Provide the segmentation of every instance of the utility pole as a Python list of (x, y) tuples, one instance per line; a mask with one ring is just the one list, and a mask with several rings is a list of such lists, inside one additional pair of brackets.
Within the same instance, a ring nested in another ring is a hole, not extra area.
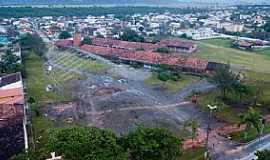
[(260, 119), (261, 127), (259, 135), (259, 145), (261, 145), (261, 139), (263, 132), (265, 123), (265, 119), (263, 118)]
[(208, 160), (209, 156), (209, 150), (208, 152), (209, 148), (209, 144), (208, 146), (209, 140), (209, 136), (211, 129), (211, 123), (213, 111), (217, 109), (217, 106), (215, 105), (213, 106), (209, 104), (207, 106), (209, 109), (209, 114), (207, 127), (207, 131), (206, 144), (206, 148), (207, 150), (205, 154), (205, 158), (207, 158)]

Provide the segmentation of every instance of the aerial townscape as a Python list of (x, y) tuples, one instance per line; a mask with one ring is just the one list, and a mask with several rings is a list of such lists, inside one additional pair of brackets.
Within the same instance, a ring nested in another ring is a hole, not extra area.
[(98, 1), (78, 0), (43, 0), (39, 1), (29, 0), (0, 0), (0, 160), (270, 160), (270, 2), (266, 0), (243, 1), (225, 0), (220, 1), (210, 0), (144, 0), (104, 0)]

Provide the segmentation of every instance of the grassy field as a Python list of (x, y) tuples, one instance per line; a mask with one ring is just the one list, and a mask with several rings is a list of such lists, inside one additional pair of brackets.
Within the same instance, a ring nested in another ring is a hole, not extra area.
[[(259, 135), (254, 127), (250, 127), (252, 128), (246, 131), (243, 131), (229, 135), (233, 138), (231, 139), (238, 142), (240, 142), (244, 143), (249, 142), (257, 138)], [(266, 124), (264, 127), (263, 134), (264, 135), (268, 133), (270, 133), (270, 124)], [(245, 136), (246, 134), (246, 138)]]
[(239, 68), (240, 67), (244, 69), (249, 69), (257, 72), (270, 73), (270, 56), (268, 56), (268, 51), (270, 54), (270, 49), (265, 49), (257, 53), (258, 52), (253, 52), (237, 49), (231, 48), (230, 45), (230, 40), (226, 39), (210, 39), (208, 40), (198, 41), (199, 46), (199, 50), (194, 55), (199, 57), (208, 59), (212, 61), (220, 62), (225, 63), (230, 63), (231, 65)]
[(49, 79), (45, 72), (43, 68), (43, 61), (40, 57), (35, 54), (31, 52), (25, 61), (25, 65), (27, 77), (26, 80), (27, 84), (28, 96), (34, 97), (36, 101), (40, 104), (65, 100), (66, 100), (66, 97), (61, 96), (55, 92), (51, 91), (52, 92), (46, 92), (46, 89), (47, 85), (55, 83), (50, 79)]
[(145, 83), (153, 87), (158, 87), (163, 88), (171, 92), (174, 92), (179, 91), (184, 88), (194, 83), (199, 81), (200, 79), (200, 77), (189, 75), (181, 75), (181, 77), (178, 81), (174, 81), (170, 80), (165, 82), (158, 79), (156, 74), (155, 76), (155, 74), (150, 77), (151, 78), (146, 79)]
[(74, 72), (71, 71), (67, 72), (61, 69), (54, 69), (49, 73), (49, 77), (58, 83), (63, 84), (63, 85), (68, 82), (72, 80), (79, 80), (86, 79), (86, 77), (81, 74)]
[(217, 90), (210, 93), (204, 94), (199, 96), (198, 100), (197, 98), (198, 105), (202, 110), (208, 112), (209, 110), (207, 106), (209, 104), (214, 104), (218, 106), (218, 110), (214, 112), (215, 117), (219, 119), (223, 120), (230, 123), (238, 123), (240, 122), (240, 118), (239, 116), (241, 112), (233, 109), (236, 109), (222, 102), (217, 96), (219, 95), (219, 91), (217, 91)]
[[(220, 46), (222, 47), (236, 49), (232, 47), (233, 40), (228, 38), (215, 38), (211, 39), (201, 40), (201, 42), (213, 45)], [(264, 55), (270, 56), (270, 47), (266, 47), (268, 48), (253, 49), (252, 51), (247, 51), (245, 52), (256, 53)], [(241, 49), (237, 49), (235, 50), (239, 50)], [(242, 49), (241, 51), (243, 51)]]
[(62, 54), (60, 54), (58, 55), (55, 60), (55, 63), (59, 64), (63, 66), (75, 69), (78, 69), (88, 71), (88, 72), (97, 74), (99, 73), (103, 73), (107, 71), (108, 67), (107, 65), (97, 60), (94, 61), (94, 60), (80, 58), (77, 56), (73, 54), (66, 52)]
[(190, 149), (186, 151), (184, 151), (182, 156), (179, 158), (182, 160), (204, 160), (204, 154), (206, 151), (206, 149), (204, 148), (197, 148), (193, 149)]
[(39, 142), (38, 144), (44, 144), (46, 142), (48, 135), (48, 130), (54, 128), (54, 126), (53, 122), (43, 117), (35, 117), (32, 119), (32, 123), (34, 131), (36, 138)]
[(201, 40), (201, 42), (202, 42), (218, 46), (226, 47), (227, 48), (231, 48), (232, 44), (232, 40), (228, 38), (212, 38), (214, 39), (209, 39)]

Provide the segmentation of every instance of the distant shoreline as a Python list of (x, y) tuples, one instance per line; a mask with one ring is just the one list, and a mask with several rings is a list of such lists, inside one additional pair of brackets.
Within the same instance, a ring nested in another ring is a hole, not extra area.
[[(222, 7), (227, 7), (240, 6), (238, 5), (226, 3), (203, 3), (205, 2), (195, 4), (190, 2), (191, 3), (185, 2), (178, 2), (180, 3), (160, 4), (146, 4), (142, 3), (132, 4), (129, 3), (125, 4), (1, 4), (0, 2), (0, 8), (23, 8), (27, 7), (38, 8), (82, 8), (101, 7), (105, 7), (103, 8), (110, 7), (156, 7), (160, 8), (164, 7), (173, 8), (210, 8), (215, 6)], [(243, 6), (265, 6), (270, 7), (270, 3), (268, 4), (243, 4)]]

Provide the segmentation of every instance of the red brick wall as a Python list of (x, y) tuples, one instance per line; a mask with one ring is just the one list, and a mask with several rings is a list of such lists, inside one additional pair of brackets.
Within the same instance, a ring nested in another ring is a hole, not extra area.
[(74, 36), (74, 46), (78, 46), (77, 47), (81, 45), (81, 34), (80, 33), (76, 33)]

